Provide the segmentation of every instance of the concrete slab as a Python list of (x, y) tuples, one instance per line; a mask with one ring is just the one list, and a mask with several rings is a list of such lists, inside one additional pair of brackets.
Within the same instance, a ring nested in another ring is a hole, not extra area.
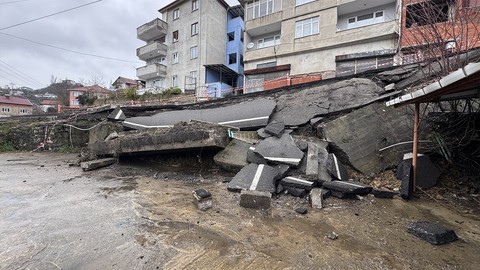
[(272, 194), (269, 192), (264, 192), (252, 190), (242, 190), (240, 196), (240, 206), (245, 208), (260, 209), (266, 209), (270, 208), (271, 204), (271, 200)]
[[(428, 155), (419, 154), (417, 157), (417, 178), (416, 185), (424, 189), (430, 188), (436, 185), (441, 173), (435, 165), (430, 159)], [(404, 156), (402, 163), (401, 161), (403, 167), (400, 167), (401, 171), (400, 173), (405, 173), (403, 170), (404, 167), (407, 171), (412, 162), (413, 157), (412, 153), (405, 153)]]
[(214, 162), (218, 165), (223, 169), (227, 171), (234, 172), (238, 172), (244, 167), (248, 165), (247, 158), (249, 149), (252, 145), (248, 143), (236, 139), (232, 139), (228, 146), (224, 149), (217, 153), (214, 157)]
[(445, 228), (445, 227), (439, 224), (434, 223), (427, 221), (417, 221), (408, 225), (407, 230), (410, 233), (423, 240), (435, 245), (446, 244), (458, 240), (458, 237), (453, 230)]
[(362, 183), (354, 181), (348, 181), (350, 182), (342, 181), (330, 181), (325, 183), (324, 182), (323, 187), (331, 190), (333, 196), (333, 191), (337, 191), (349, 194), (362, 195), (370, 193), (372, 191), (372, 187)]
[(290, 187), (284, 186), (284, 188), (287, 192), (289, 194), (295, 197), (301, 197), (301, 198), (305, 197), (308, 193), (305, 189), (302, 189)]
[(331, 196), (341, 199), (355, 199), (357, 195), (349, 193), (347, 193), (339, 191), (331, 190)]
[(312, 189), (315, 185), (315, 183), (311, 181), (306, 180), (295, 177), (293, 177), (289, 176), (282, 179), (280, 182), (284, 187), (290, 187), (295, 188), (304, 189), (308, 191)]
[(309, 143), (308, 144), (308, 150), (306, 160), (307, 161), (306, 168), (306, 176), (308, 177), (315, 176), (315, 178), (317, 178), (319, 171), (319, 145), (316, 144), (312, 142), (311, 142)]
[(328, 154), (328, 155), (326, 163), (326, 168), (330, 175), (335, 179), (343, 181), (347, 181), (348, 180), (348, 176), (346, 168), (338, 159), (334, 153)]
[(250, 163), (261, 164), (267, 164), (267, 161), (260, 155), (255, 152), (255, 147), (251, 145), (247, 151), (246, 161)]
[(278, 179), (279, 173), (277, 169), (273, 167), (267, 165), (261, 164), (260, 165), (252, 163), (243, 168), (240, 172), (237, 173), (229, 183), (227, 187), (228, 191), (254, 190), (273, 193), (276, 192), (276, 180)]
[(410, 199), (413, 193), (413, 167), (410, 163), (406, 162), (402, 162), (397, 168), (397, 177), (401, 181), (400, 194), (402, 198), (406, 200)]
[(309, 202), (311, 207), (314, 208), (321, 209), (323, 208), (324, 190), (325, 189), (318, 188), (314, 188), (310, 191), (309, 198)]
[(264, 140), (259, 143), (256, 147), (255, 152), (259, 154), (263, 157), (269, 162), (286, 164), (294, 166), (298, 166), (303, 158), (304, 154), (295, 144), (292, 138), (289, 134), (282, 134), (281, 138), (271, 137)]
[(103, 167), (109, 166), (115, 163), (117, 159), (113, 158), (103, 158), (105, 159), (100, 159), (81, 163), (81, 167), (83, 171), (89, 171), (97, 169)]
[(111, 121), (122, 121), (126, 119), (126, 117), (123, 111), (120, 107), (118, 107), (107, 116), (107, 119)]
[(265, 132), (279, 138), (283, 133), (285, 128), (285, 124), (283, 122), (271, 121), (265, 128)]
[(266, 132), (265, 129), (266, 128), (260, 128), (262, 129), (257, 130), (257, 134), (259, 138), (264, 139), (265, 139), (272, 136), (272, 135)]

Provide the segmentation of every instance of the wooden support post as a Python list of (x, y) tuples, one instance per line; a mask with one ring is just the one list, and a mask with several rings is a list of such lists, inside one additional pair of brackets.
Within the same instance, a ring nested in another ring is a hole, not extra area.
[(418, 146), (418, 132), (420, 119), (419, 118), (419, 113), (420, 103), (415, 103), (414, 120), (414, 126), (413, 147), (413, 155), (412, 159), (413, 175), (413, 190), (414, 192), (416, 188), (417, 174), (417, 166)]

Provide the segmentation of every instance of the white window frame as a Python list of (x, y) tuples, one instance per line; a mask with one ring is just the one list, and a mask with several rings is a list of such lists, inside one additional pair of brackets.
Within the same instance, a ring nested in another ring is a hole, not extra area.
[(303, 5), (314, 1), (316, 0), (296, 0), (296, 6), (297, 6)]
[(198, 22), (194, 22), (196, 23), (191, 24), (191, 36), (197, 35), (198, 33)]
[(198, 10), (198, 0), (192, 0), (192, 12)]
[[(360, 15), (347, 18), (347, 29), (352, 29), (365, 26), (372, 25), (377, 23), (381, 23), (385, 21), (385, 10), (379, 10), (377, 11)], [(372, 18), (358, 20), (359, 17), (367, 16), (372, 14)], [(382, 13), (381, 17), (380, 15), (379, 17), (378, 13)], [(349, 21), (353, 20), (353, 22)]]
[[(276, 35), (272, 36), (264, 38), (257, 40), (257, 49), (265, 48), (278, 45), (281, 44), (280, 39), (280, 35)], [(269, 42), (271, 41), (266, 41), (268, 42), (264, 41), (268, 39), (272, 39), (272, 42), (270, 43), (266, 43)]]
[(173, 54), (172, 52), (172, 64), (177, 64), (179, 61), (179, 57), (178, 52), (174, 52)]
[(195, 84), (197, 80), (198, 72), (196, 71), (191, 71), (190, 74), (190, 82), (191, 84)]
[[(314, 35), (319, 34), (319, 16), (314, 16), (316, 17), (313, 17), (298, 21), (295, 22), (295, 38), (301, 38)], [(311, 29), (308, 32), (307, 29)]]
[[(251, 20), (265, 16), (282, 10), (282, 4), (283, 0), (255, 0), (246, 4), (246, 13), (250, 13), (252, 14), (247, 14), (246, 19), (247, 20)], [(280, 7), (276, 6), (275, 2), (279, 3)]]
[(10, 108), (4, 108), (6, 107), (2, 108), (2, 112), (10, 112)]
[(178, 82), (177, 77), (178, 79), (177, 75), (173, 75), (172, 78), (172, 87), (176, 87), (178, 86)]
[(193, 46), (195, 47), (191, 47), (190, 50), (190, 59), (194, 59), (198, 58), (198, 46)]
[(178, 8), (174, 10), (173, 11), (173, 20), (174, 20), (178, 19), (180, 14), (179, 13), (179, 8)]
[[(179, 30), (176, 30), (172, 32), (172, 43), (175, 43), (179, 41)], [(175, 39), (175, 32), (176, 34), (177, 37)]]

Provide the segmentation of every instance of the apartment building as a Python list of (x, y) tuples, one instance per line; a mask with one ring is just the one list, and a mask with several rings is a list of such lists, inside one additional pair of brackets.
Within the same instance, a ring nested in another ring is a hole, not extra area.
[(199, 86), (205, 85), (207, 76), (206, 65), (221, 64), (225, 63), (227, 35), (227, 10), (229, 6), (224, 0), (177, 0), (158, 10), (162, 17), (153, 20), (137, 28), (137, 37), (148, 44), (137, 49), (137, 56), (147, 64), (137, 69), (137, 77), (145, 81), (147, 89), (155, 88), (161, 91), (166, 88), (173, 87), (178, 87), (186, 93), (195, 93)]
[(323, 78), (359, 73), (366, 70), (393, 65), (399, 42), (399, 19), (401, 4), (401, 0), (250, 0), (246, 0), (242, 2), (245, 10), (245, 54), (244, 59), (245, 73), (245, 92), (262, 91), (265, 87), (265, 82), (276, 78), (301, 74), (320, 73)]

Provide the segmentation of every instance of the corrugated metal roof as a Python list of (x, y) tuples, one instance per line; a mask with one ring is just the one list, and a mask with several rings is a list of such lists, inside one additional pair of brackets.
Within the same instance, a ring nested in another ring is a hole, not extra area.
[(28, 106), (33, 106), (29, 99), (12, 96), (0, 96), (0, 103), (7, 104), (21, 105)]

